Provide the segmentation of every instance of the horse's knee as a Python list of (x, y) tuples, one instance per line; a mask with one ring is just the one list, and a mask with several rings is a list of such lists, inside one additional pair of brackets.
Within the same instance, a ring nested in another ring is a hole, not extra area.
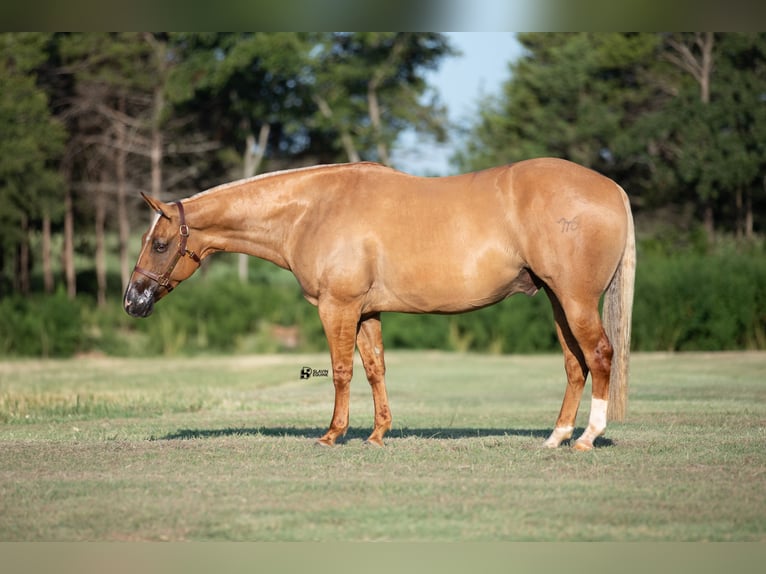
[(378, 384), (384, 380), (385, 374), (385, 366), (377, 364), (372, 365), (365, 365), (365, 372), (368, 382), (372, 385)]
[(340, 364), (334, 364), (332, 369), (333, 375), (333, 381), (336, 388), (341, 388), (349, 386), (353, 375), (353, 365), (342, 363)]

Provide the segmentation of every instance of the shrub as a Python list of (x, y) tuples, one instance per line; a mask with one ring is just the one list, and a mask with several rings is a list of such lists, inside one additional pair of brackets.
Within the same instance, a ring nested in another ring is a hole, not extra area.
[[(273, 326), (298, 327), (301, 336), (297, 351), (326, 350), (326, 342), (316, 309), (304, 300), (291, 274), (264, 264), (253, 269), (250, 283), (243, 284), (226, 269), (193, 277), (156, 305), (155, 313), (145, 321), (127, 317), (117, 296), (105, 308), (97, 308), (91, 295), (81, 295), (72, 303), (61, 289), (51, 296), (11, 296), (0, 299), (0, 356), (68, 357), (80, 351), (97, 351), (111, 355), (134, 356), (209, 353), (268, 352), (285, 349), (274, 336)], [(732, 249), (714, 255), (639, 253), (633, 320), (633, 349), (646, 351), (766, 349), (766, 259), (761, 248), (745, 253)], [(450, 316), (385, 313), (383, 317), (384, 342), (388, 348), (422, 348), (503, 353), (559, 351), (550, 304), (543, 292), (531, 298), (519, 294), (503, 302), (472, 313)]]
[(649, 258), (645, 261), (640, 260), (637, 277), (633, 327), (633, 348), (640, 350), (720, 350), (765, 348), (766, 312), (766, 260), (761, 254), (745, 254), (729, 253), (712, 256), (693, 255)]
[(81, 348), (84, 339), (80, 308), (81, 300), (70, 302), (63, 290), (59, 290), (52, 296), (36, 296), (28, 298), (17, 295), (0, 299), (0, 354), (8, 356), (18, 356), (59, 357), (71, 356)]

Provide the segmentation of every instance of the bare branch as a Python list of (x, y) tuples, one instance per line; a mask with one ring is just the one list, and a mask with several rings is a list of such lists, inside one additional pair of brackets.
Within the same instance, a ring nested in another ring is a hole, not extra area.
[[(353, 139), (345, 126), (335, 124), (341, 135), (341, 141), (346, 152), (350, 162), (359, 162), (361, 158), (353, 142)], [(335, 123), (334, 115), (327, 101), (322, 96), (314, 95), (313, 98), (323, 116)]]
[(699, 50), (699, 56), (695, 55), (688, 44), (673, 37), (667, 39), (668, 46), (676, 53), (670, 52), (665, 54), (665, 59), (691, 75), (696, 80), (700, 87), (700, 98), (703, 103), (709, 103), (710, 95), (710, 78), (712, 74), (713, 64), (712, 54), (714, 42), (714, 35), (711, 31), (703, 33), (695, 33), (694, 44)]

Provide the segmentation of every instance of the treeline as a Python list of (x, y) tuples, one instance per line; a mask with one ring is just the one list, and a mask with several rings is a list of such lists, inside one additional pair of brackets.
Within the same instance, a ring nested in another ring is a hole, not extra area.
[[(77, 295), (77, 274), (87, 267), (97, 273), (99, 305), (105, 303), (108, 258), (115, 253), (119, 259), (121, 284), (125, 284), (132, 262), (128, 238), (148, 220), (137, 194), (140, 190), (169, 201), (228, 181), (265, 171), (319, 163), (370, 160), (391, 164), (391, 149), (405, 128), (441, 140), (449, 132), (444, 108), (425, 78), (455, 51), (444, 34), (425, 33), (1, 33), (0, 38), (0, 286), (0, 294), (32, 292), (31, 272), (39, 268), (47, 294), (63, 283), (70, 299)], [(643, 235), (678, 230), (681, 242), (701, 226), (711, 246), (720, 234), (733, 234), (750, 241), (763, 230), (766, 210), (766, 34), (712, 33), (614, 33), (517, 34), (525, 52), (509, 66), (509, 77), (501, 95), (479, 103), (475, 117), (468, 120), (454, 171), (467, 171), (544, 155), (563, 157), (593, 168), (615, 179), (629, 192)], [(108, 244), (109, 232), (119, 238), (116, 244)]]
[[(140, 190), (169, 201), (254, 173), (321, 163), (368, 160), (389, 164), (400, 132), (412, 129), (429, 138), (443, 139), (450, 130), (444, 108), (425, 78), (455, 51), (444, 34), (428, 33), (4, 33), (0, 35), (0, 244), (0, 354), (55, 356), (94, 351), (117, 354), (311, 349), (324, 345), (315, 310), (303, 301), (293, 282), (253, 261), (215, 258), (205, 277), (194, 278), (161, 304), (151, 321), (134, 321), (118, 305), (149, 215), (138, 197)], [(468, 171), (538, 156), (564, 156), (618, 180), (631, 197), (640, 241), (634, 346), (640, 349), (764, 348), (763, 232), (766, 221), (766, 34), (702, 33), (578, 34), (518, 34), (525, 53), (512, 63), (501, 94), (478, 102), (476, 115), (462, 127), (462, 144), (454, 160), (455, 171)], [(508, 352), (556, 349), (546, 298), (514, 298), (498, 307), (457, 317), (385, 317), (389, 345)]]
[[(0, 299), (0, 356), (68, 357), (78, 354), (102, 354), (118, 356), (190, 355), (203, 353), (312, 352), (327, 348), (316, 309), (302, 298), (299, 287), (290, 274), (261, 261), (252, 266), (249, 283), (238, 281), (234, 258), (199, 276), (194, 276), (162, 301), (148, 320), (128, 318), (121, 307), (119, 293), (113, 293), (109, 303), (99, 310), (94, 295), (81, 295), (72, 303), (62, 289), (53, 295), (13, 296)], [(717, 255), (688, 254), (671, 256), (647, 253), (639, 262), (633, 320), (633, 349), (641, 351), (669, 351), (766, 349), (766, 258), (762, 248), (746, 252), (721, 248)], [(475, 312), (455, 316), (383, 314), (384, 345), (390, 349), (434, 349), (496, 353), (525, 353), (559, 351), (549, 301), (543, 293), (530, 298), (518, 294), (501, 303)]]
[(537, 156), (558, 156), (589, 166), (619, 182), (628, 192), (643, 234), (656, 232), (662, 222), (683, 233), (693, 233), (701, 226), (711, 246), (720, 234), (732, 234), (750, 241), (766, 226), (766, 34), (555, 33), (517, 35), (526, 52), (511, 65), (511, 75), (501, 95), (482, 102), (457, 160), (462, 170), (476, 169)]
[[(70, 299), (76, 296), (83, 257), (96, 272), (98, 305), (106, 304), (109, 248), (119, 256), (121, 281), (124, 286), (132, 263), (128, 245), (131, 232), (149, 220), (138, 199), (140, 190), (165, 200), (183, 197), (230, 180), (287, 167), (369, 159), (389, 164), (393, 142), (404, 128), (441, 140), (446, 134), (445, 111), (423, 78), (453, 51), (443, 35), (434, 33), (5, 33), (0, 34), (0, 267), (0, 294), (32, 292), (31, 269), (40, 265), (45, 293), (51, 293), (62, 283)], [(120, 239), (110, 248), (107, 238), (110, 231)]]

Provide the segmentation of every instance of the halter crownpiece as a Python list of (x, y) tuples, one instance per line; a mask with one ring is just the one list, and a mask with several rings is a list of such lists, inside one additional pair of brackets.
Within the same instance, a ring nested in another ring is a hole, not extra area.
[(169, 293), (174, 287), (170, 285), (170, 276), (181, 257), (188, 256), (199, 265), (201, 261), (200, 257), (193, 251), (186, 248), (187, 240), (189, 236), (189, 228), (185, 221), (185, 214), (183, 204), (179, 201), (173, 203), (178, 207), (180, 221), (179, 230), (179, 242), (177, 250), (173, 258), (164, 273), (160, 274), (135, 266), (133, 270), (157, 282), (159, 286), (163, 288)]

